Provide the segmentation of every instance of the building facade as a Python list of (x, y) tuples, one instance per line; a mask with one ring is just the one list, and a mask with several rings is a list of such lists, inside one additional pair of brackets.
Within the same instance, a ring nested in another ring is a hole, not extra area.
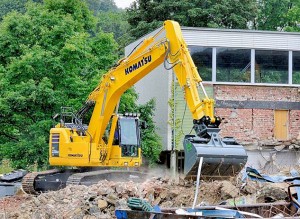
[[(278, 145), (278, 142), (287, 141), (295, 143), (299, 135), (300, 119), (300, 34), (294, 33), (259, 31), (230, 30), (181, 27), (184, 37), (208, 93), (216, 102), (215, 113), (223, 119), (221, 126), (221, 136), (234, 136), (240, 143), (246, 145), (270, 146)], [(174, 149), (182, 151), (182, 138), (192, 130), (192, 120), (185, 103), (181, 88), (177, 86), (176, 80), (172, 72), (160, 66), (135, 86), (140, 96), (140, 103), (145, 102), (151, 98), (155, 98), (157, 104), (155, 120), (162, 138), (165, 152)], [(127, 55), (140, 40), (139, 40), (126, 47)], [(155, 31), (149, 34), (153, 35)]]

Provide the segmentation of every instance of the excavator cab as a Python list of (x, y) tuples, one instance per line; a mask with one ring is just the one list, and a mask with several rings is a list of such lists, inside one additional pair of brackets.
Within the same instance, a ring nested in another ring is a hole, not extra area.
[(117, 128), (115, 132), (115, 140), (118, 139), (120, 147), (121, 147), (121, 156), (124, 157), (138, 157), (139, 153), (138, 154), (138, 150), (140, 146), (140, 126), (138, 117), (134, 116), (119, 116), (118, 120), (118, 124)]

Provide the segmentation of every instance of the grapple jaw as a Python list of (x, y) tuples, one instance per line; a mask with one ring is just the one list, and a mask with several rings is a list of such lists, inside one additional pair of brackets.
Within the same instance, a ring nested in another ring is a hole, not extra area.
[(220, 138), (219, 134), (220, 128), (208, 128), (207, 132), (211, 138), (198, 137), (193, 135), (186, 135), (184, 141), (184, 149), (185, 153), (184, 170), (185, 178), (193, 177), (197, 175), (200, 157), (203, 157), (203, 162), (201, 170), (201, 175), (204, 177), (214, 178), (219, 177), (225, 178), (237, 175), (245, 165), (248, 157), (245, 150), (242, 145), (240, 145), (232, 138)]

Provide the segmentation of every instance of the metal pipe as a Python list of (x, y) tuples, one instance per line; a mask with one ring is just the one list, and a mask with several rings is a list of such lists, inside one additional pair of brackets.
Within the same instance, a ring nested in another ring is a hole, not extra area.
[(176, 113), (175, 100), (175, 91), (176, 87), (175, 82), (176, 78), (175, 77), (175, 73), (173, 73), (173, 138), (172, 151), (174, 151), (176, 147), (176, 141), (175, 143), (176, 139), (175, 134), (176, 119), (175, 116), (176, 118), (176, 114), (175, 111)]
[(192, 208), (193, 210), (195, 207), (198, 195), (199, 186), (200, 182), (200, 177), (203, 161), (203, 157), (200, 157), (198, 169), (197, 176), (196, 188), (194, 200)]
[(208, 97), (208, 96), (202, 82), (199, 83), (204, 94), (207, 99)]

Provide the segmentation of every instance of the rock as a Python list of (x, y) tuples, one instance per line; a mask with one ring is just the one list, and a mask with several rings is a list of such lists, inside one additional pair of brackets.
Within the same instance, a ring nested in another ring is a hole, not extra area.
[(116, 203), (115, 208), (118, 209), (128, 209), (127, 202), (128, 201), (124, 198), (117, 200)]
[(112, 218), (110, 214), (102, 214), (101, 216), (100, 214), (98, 218), (101, 219), (111, 219)]
[(289, 146), (289, 150), (291, 150), (295, 148), (294, 144)]
[(97, 217), (92, 215), (86, 215), (82, 218), (85, 219), (97, 219)]
[(280, 151), (284, 149), (286, 146), (287, 145), (282, 145), (278, 146), (276, 146), (273, 148), (277, 151)]
[(257, 192), (258, 188), (259, 187), (257, 182), (249, 180), (248, 180), (244, 186), (242, 187), (242, 191), (247, 194), (253, 194)]
[(159, 196), (153, 203), (153, 205), (159, 205), (161, 202), (161, 198)]
[(113, 193), (108, 195), (107, 196), (106, 198), (108, 199), (106, 199), (108, 203), (114, 205), (115, 207), (116, 203), (116, 202), (118, 198), (116, 194)]
[(161, 199), (166, 199), (167, 195), (168, 197), (168, 192), (166, 191), (162, 191), (164, 192), (160, 193), (160, 195), (159, 195)]
[(100, 199), (98, 201), (98, 206), (100, 209), (104, 209), (108, 206), (108, 202), (106, 200)]
[(67, 199), (63, 199), (63, 203), (69, 203), (69, 200)]
[(37, 199), (39, 198), (35, 198), (34, 196), (33, 201), (36, 206), (40, 206), (41, 202)]
[(261, 188), (258, 192), (257, 197), (257, 202), (260, 203), (267, 203), (276, 201), (283, 200), (287, 198), (286, 187), (287, 189), (288, 185), (284, 183), (265, 183), (265, 186)]
[(173, 207), (173, 204), (175, 204), (171, 201), (165, 201), (167, 202), (163, 202), (160, 206), (162, 208), (166, 208)]
[(98, 208), (97, 206), (93, 206), (89, 209), (89, 213), (93, 215), (99, 213), (100, 213), (100, 209), (98, 205)]
[(299, 149), (300, 148), (300, 144), (294, 144), (294, 146), (293, 144), (294, 148)]
[(107, 195), (115, 192), (115, 190), (110, 187), (102, 187), (101, 190), (100, 189), (97, 193), (97, 195)]
[(116, 192), (119, 194), (121, 194), (125, 192), (125, 188), (121, 185), (117, 184), (119, 185), (116, 185)]
[(221, 194), (221, 198), (225, 200), (231, 198), (233, 198), (239, 196), (239, 189), (234, 186), (230, 181), (222, 181)]

